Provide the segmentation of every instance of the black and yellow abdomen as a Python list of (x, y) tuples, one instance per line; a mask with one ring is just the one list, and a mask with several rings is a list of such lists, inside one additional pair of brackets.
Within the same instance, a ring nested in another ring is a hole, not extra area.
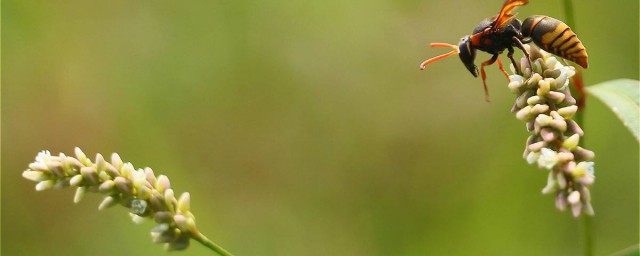
[(547, 16), (538, 16), (530, 16), (523, 21), (521, 30), (524, 37), (530, 37), (534, 43), (544, 50), (558, 56), (576, 63), (584, 68), (588, 68), (588, 56), (584, 46), (570, 27), (561, 21)]

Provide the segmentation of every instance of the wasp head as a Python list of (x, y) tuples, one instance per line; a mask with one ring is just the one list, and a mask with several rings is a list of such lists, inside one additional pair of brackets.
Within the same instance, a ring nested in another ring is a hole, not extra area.
[(459, 56), (461, 60), (465, 66), (471, 73), (474, 77), (478, 77), (478, 69), (474, 62), (476, 54), (476, 49), (472, 46), (471, 41), (469, 36), (465, 36), (465, 37), (461, 39), (458, 48), (459, 52)]

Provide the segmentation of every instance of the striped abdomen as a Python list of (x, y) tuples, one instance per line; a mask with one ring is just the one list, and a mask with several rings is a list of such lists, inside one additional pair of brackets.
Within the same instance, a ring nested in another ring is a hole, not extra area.
[(521, 30), (524, 37), (530, 37), (534, 43), (544, 50), (552, 53), (558, 56), (576, 63), (584, 68), (588, 67), (587, 57), (588, 58), (586, 50), (584, 46), (570, 27), (561, 21), (547, 16), (530, 16), (523, 21)]

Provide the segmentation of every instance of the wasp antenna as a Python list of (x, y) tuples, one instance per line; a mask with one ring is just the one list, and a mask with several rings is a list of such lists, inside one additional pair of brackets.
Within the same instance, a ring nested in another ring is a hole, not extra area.
[(441, 47), (450, 48), (454, 49), (454, 51), (431, 58), (421, 63), (420, 68), (422, 70), (424, 70), (426, 66), (427, 65), (434, 62), (448, 57), (454, 54), (458, 54), (459, 50), (458, 46), (446, 43), (431, 43), (430, 46), (433, 47)]
[(459, 50), (458, 46), (446, 43), (432, 43), (431, 42), (430, 47), (446, 47), (454, 49), (454, 51), (459, 51), (458, 48)]
[(434, 62), (448, 57), (452, 55), (460, 53), (458, 52), (456, 48), (456, 51), (452, 51), (448, 53), (437, 56), (429, 59), (420, 64), (420, 70), (424, 70), (426, 66), (427, 65)]

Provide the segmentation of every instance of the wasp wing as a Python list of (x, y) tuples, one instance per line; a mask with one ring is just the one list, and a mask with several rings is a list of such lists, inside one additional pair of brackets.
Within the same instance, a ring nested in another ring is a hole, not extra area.
[(509, 24), (515, 18), (515, 14), (511, 14), (515, 8), (528, 4), (528, 0), (506, 0), (504, 4), (496, 18), (491, 28), (498, 30)]

